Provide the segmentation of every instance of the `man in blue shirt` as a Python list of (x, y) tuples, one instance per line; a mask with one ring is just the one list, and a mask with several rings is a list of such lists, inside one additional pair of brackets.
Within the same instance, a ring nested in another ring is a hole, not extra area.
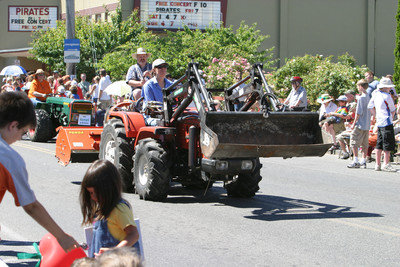
[(376, 91), (377, 86), (379, 83), (379, 81), (375, 80), (374, 79), (374, 73), (371, 71), (367, 71), (365, 74), (365, 78), (367, 81), (369, 85), (368, 84), (368, 88), (366, 92), (369, 96), (371, 99), (372, 95), (372, 93), (375, 89)]
[[(153, 69), (155, 76), (144, 84), (142, 92), (142, 96), (144, 97), (144, 108), (146, 107), (149, 101), (163, 102), (163, 94), (162, 89), (168, 87), (174, 83), (170, 81), (166, 78), (168, 64), (162, 59), (156, 59), (153, 63)], [(146, 124), (151, 125), (157, 125), (153, 118), (146, 117)]]

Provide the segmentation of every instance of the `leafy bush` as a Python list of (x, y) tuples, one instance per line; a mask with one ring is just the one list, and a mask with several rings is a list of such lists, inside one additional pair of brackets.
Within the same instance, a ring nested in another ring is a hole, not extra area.
[[(124, 22), (121, 17), (121, 10), (118, 8), (116, 13), (110, 14), (111, 22), (93, 22), (85, 17), (76, 16), (75, 21), (75, 38), (80, 40), (80, 61), (76, 66), (78, 75), (84, 71), (89, 78), (94, 76), (96, 72), (101, 66), (98, 62), (102, 61), (103, 57), (114, 50), (118, 47), (129, 42), (139, 43), (152, 37), (152, 34), (147, 32), (146, 28), (143, 24), (139, 23), (139, 20), (137, 11), (133, 12)], [(66, 33), (66, 28), (65, 21), (57, 21), (57, 27), (46, 30), (37, 31), (32, 33), (32, 49), (29, 51), (34, 55), (33, 58), (45, 64), (51, 69), (56, 69), (61, 70), (65, 69), (64, 56), (63, 58), (64, 50), (63, 46)], [(131, 60), (131, 54), (121, 53), (122, 57), (116, 58), (114, 63), (118, 63), (115, 68), (113, 64), (104, 64), (112, 75), (119, 76), (121, 64), (124, 60)]]
[(280, 98), (286, 98), (291, 90), (290, 78), (293, 76), (301, 76), (303, 79), (303, 85), (307, 90), (308, 99), (310, 103), (310, 107), (315, 110), (320, 106), (316, 101), (321, 94), (327, 93), (336, 98), (347, 90), (351, 89), (356, 91), (356, 82), (364, 77), (364, 73), (368, 70), (366, 66), (357, 66), (355, 59), (346, 53), (337, 58), (337, 62), (333, 62), (333, 56), (325, 57), (321, 55), (312, 56), (308, 55), (301, 57), (294, 57), (290, 60), (286, 60), (286, 65), (266, 76), (267, 80), (274, 89), (274, 91)]
[(247, 59), (239, 57), (238, 55), (233, 55), (233, 59), (221, 59), (213, 58), (212, 63), (205, 69), (204, 78), (206, 82), (206, 87), (210, 88), (223, 89), (229, 87), (239, 80), (235, 79), (238, 78), (248, 76), (248, 72), (251, 66)]
[(199, 62), (201, 69), (205, 69), (211, 64), (213, 58), (233, 60), (238, 54), (252, 62), (268, 62), (263, 65), (270, 66), (273, 64), (271, 53), (273, 49), (257, 51), (261, 44), (268, 36), (260, 35), (255, 23), (250, 27), (243, 22), (235, 32), (232, 27), (227, 28), (221, 27), (220, 29), (210, 26), (205, 31), (197, 30), (192, 30), (186, 27), (179, 31), (167, 31), (162, 35), (157, 35), (150, 33), (139, 35), (137, 39), (129, 42), (118, 47), (112, 52), (107, 55), (101, 60), (100, 65), (107, 69), (114, 68), (116, 63), (119, 69), (113, 72), (113, 77), (123, 77), (126, 73), (128, 69), (135, 61), (129, 56), (135, 52), (138, 47), (145, 47), (152, 55), (148, 62), (150, 62), (158, 58), (164, 59), (169, 65), (169, 71), (174, 78), (178, 78), (184, 75), (188, 64), (191, 60), (189, 56), (193, 57), (195, 62)]
[[(169, 65), (169, 71), (173, 77), (178, 78), (184, 74), (190, 60), (189, 55), (193, 57), (195, 61), (200, 63), (200, 68), (205, 69), (210, 65), (213, 58), (232, 60), (239, 54), (250, 62), (263, 62), (267, 66), (272, 66), (273, 61), (271, 61), (273, 48), (259, 51), (260, 44), (269, 37), (261, 35), (255, 24), (249, 26), (242, 22), (237, 30), (233, 30), (232, 26), (227, 28), (216, 28), (211, 25), (205, 30), (192, 30), (187, 27), (179, 31), (166, 31), (161, 34), (155, 34), (147, 29), (140, 21), (137, 10), (133, 12), (126, 20), (122, 20), (121, 10), (119, 7), (115, 13), (109, 14), (112, 22), (93, 22), (85, 17), (76, 16), (75, 23), (75, 38), (80, 39), (81, 45), (80, 51), (81, 59), (76, 65), (77, 74), (85, 72), (90, 80), (100, 68), (106, 68), (113, 80), (123, 80), (130, 66), (137, 62), (131, 57), (138, 47), (143, 47), (152, 54), (149, 63), (158, 58), (163, 58)], [(51, 69), (65, 70), (63, 43), (66, 35), (66, 28), (65, 21), (58, 21), (57, 28), (34, 32), (32, 38), (32, 50), (33, 58), (45, 64)]]
[(400, 5), (398, 5), (398, 7), (396, 15), (396, 21), (397, 25), (396, 30), (396, 39), (395, 37), (396, 42), (396, 46), (394, 52), (395, 60), (394, 64), (394, 68), (393, 81), (396, 86), (396, 91), (399, 92), (398, 87), (399, 89), (400, 83)]

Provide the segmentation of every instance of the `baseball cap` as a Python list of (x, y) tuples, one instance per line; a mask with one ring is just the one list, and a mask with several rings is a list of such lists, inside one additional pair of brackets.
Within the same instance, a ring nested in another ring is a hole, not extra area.
[(345, 95), (343, 95), (339, 96), (336, 100), (337, 101), (342, 101), (347, 102), (348, 99), (347, 98)]
[(153, 64), (153, 69), (162, 65), (167, 65), (168, 67), (168, 64), (164, 61), (166, 60), (161, 59), (157, 59), (153, 62), (152, 66)]

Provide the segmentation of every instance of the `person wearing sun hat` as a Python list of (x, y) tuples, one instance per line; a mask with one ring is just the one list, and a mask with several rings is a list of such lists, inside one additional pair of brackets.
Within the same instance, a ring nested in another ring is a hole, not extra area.
[[(152, 78), (151, 73), (152, 68), (152, 64), (148, 63), (148, 59), (151, 55), (151, 53), (147, 53), (145, 49), (143, 48), (138, 48), (136, 53), (132, 54), (132, 57), (137, 60), (137, 64), (132, 65), (128, 70), (127, 74), (126, 75), (126, 83), (131, 86), (132, 90), (131, 96), (135, 95), (134, 94), (133, 91), (135, 90), (139, 90), (142, 88), (146, 81)], [(138, 94), (137, 92), (134, 93)]]
[(336, 110), (337, 106), (333, 101), (333, 98), (327, 94), (322, 94), (317, 100), (317, 102), (321, 104), (321, 106), (319, 112), (319, 120), (320, 122), (327, 118), (326, 114), (333, 112)]
[(29, 93), (28, 91), (28, 96), (31, 100), (33, 103), (35, 107), (38, 102), (45, 102), (47, 97), (52, 93), (51, 87), (50, 87), (49, 83), (46, 78), (46, 72), (41, 69), (37, 69), (36, 73), (32, 75), (36, 76), (35, 77), (30, 86)]
[(341, 132), (345, 130), (344, 124), (344, 120), (345, 120), (348, 114), (348, 110), (346, 106), (347, 98), (345, 95), (341, 95), (336, 100), (339, 104), (337, 108), (334, 112), (326, 113), (327, 119), (323, 121), (322, 127), (327, 133), (331, 135), (333, 145), (330, 149), (330, 151), (341, 148), (337, 142), (336, 135)]
[[(395, 142), (393, 122), (393, 117), (395, 113), (396, 109), (392, 98), (389, 93), (390, 89), (396, 87), (389, 78), (383, 77), (377, 86), (377, 88), (372, 95), (371, 99), (368, 104), (368, 108), (370, 109), (372, 116), (376, 118), (376, 124), (378, 128), (378, 135), (376, 147), (376, 161), (375, 170), (378, 171), (382, 170), (392, 172), (397, 170), (390, 165), (390, 152), (395, 150)], [(384, 164), (381, 168), (381, 160), (382, 150), (384, 154)]]
[[(174, 83), (166, 78), (168, 64), (162, 59), (156, 59), (153, 63), (153, 71), (155, 72), (155, 76), (144, 84), (142, 94), (144, 98), (144, 103), (143, 108), (145, 108), (150, 100), (151, 101), (163, 102), (163, 94), (162, 89), (168, 87)], [(145, 117), (146, 123), (148, 125), (156, 125), (153, 118)]]

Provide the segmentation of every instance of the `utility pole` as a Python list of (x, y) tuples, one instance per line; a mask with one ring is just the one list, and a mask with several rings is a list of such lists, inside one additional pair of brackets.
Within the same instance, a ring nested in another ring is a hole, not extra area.
[[(66, 39), (74, 39), (75, 37), (75, 6), (74, 1), (76, 0), (66, 0)], [(76, 64), (74, 63), (66, 63), (66, 74), (69, 75), (76, 75)]]

